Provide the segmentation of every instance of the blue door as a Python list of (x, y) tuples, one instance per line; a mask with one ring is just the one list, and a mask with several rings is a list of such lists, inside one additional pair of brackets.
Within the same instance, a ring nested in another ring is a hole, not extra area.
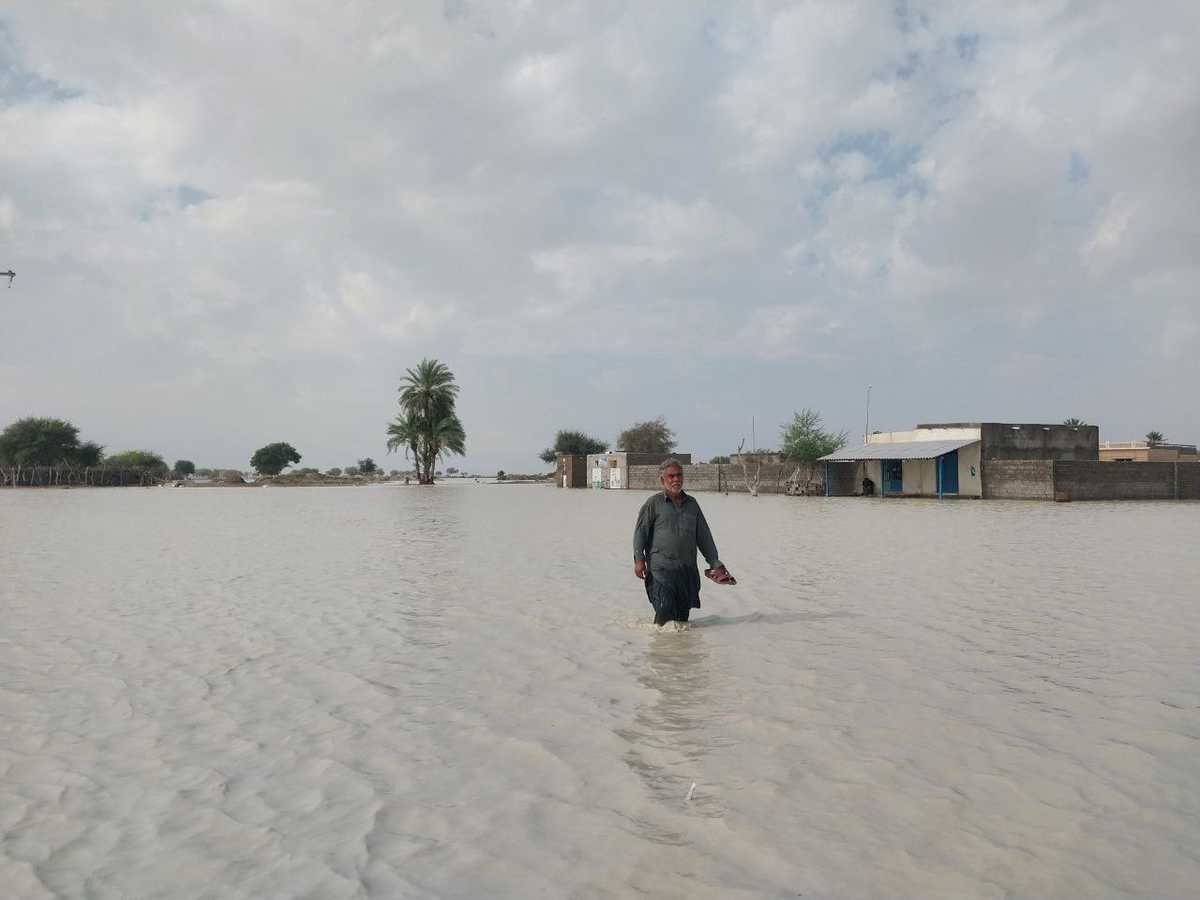
[(959, 490), (959, 479), (957, 451), (955, 450), (938, 458), (940, 477), (941, 493), (948, 494), (957, 494)]
[(902, 494), (902, 484), (903, 466), (901, 460), (893, 459), (884, 459), (882, 463), (883, 493)]

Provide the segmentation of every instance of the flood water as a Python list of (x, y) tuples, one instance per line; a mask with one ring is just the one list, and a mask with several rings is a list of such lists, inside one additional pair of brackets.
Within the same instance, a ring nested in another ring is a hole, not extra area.
[(698, 495), (737, 587), (706, 585), (691, 629), (659, 633), (631, 566), (631, 525), (644, 494), (466, 483), (424, 487), (0, 491), (0, 879), (5, 897), (123, 898), (590, 897), (784, 898), (1196, 897), (1200, 868), (1200, 504), (1057, 504)]

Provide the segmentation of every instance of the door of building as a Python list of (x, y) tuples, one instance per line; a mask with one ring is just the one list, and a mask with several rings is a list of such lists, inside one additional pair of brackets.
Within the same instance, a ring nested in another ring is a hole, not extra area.
[(903, 467), (902, 460), (892, 459), (882, 460), (882, 476), (883, 484), (882, 489), (884, 493), (897, 494), (903, 493)]
[(941, 494), (957, 494), (959, 490), (959, 479), (957, 449), (938, 458), (940, 478)]

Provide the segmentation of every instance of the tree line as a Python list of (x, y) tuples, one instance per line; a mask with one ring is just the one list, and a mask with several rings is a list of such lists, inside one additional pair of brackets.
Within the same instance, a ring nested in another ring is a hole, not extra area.
[[(795, 413), (792, 420), (780, 426), (781, 436), (781, 451), (755, 450), (743, 455), (760, 456), (777, 453), (786, 461), (810, 463), (845, 446), (847, 436), (846, 432), (832, 432), (824, 429), (821, 416), (817, 411), (807, 408)], [(621, 431), (615, 442), (616, 449), (623, 452), (664, 454), (674, 452), (677, 445), (676, 435), (669, 427), (664, 416), (636, 423)], [(540, 454), (539, 458), (548, 464), (554, 464), (560, 454), (587, 455), (605, 452), (610, 445), (582, 431), (566, 429), (557, 431), (553, 444)], [(731, 459), (728, 454), (712, 457), (710, 462), (729, 464)]]

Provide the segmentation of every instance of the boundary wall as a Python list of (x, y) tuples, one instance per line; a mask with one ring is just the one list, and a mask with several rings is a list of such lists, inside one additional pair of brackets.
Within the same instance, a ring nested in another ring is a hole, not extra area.
[[(694, 491), (747, 492), (741, 465), (732, 464), (690, 464), (683, 464), (685, 490)], [(795, 464), (781, 463), (762, 463), (757, 492), (761, 494), (786, 494), (787, 479), (795, 469)], [(632, 490), (660, 490), (659, 465), (630, 465), (628, 469), (627, 487)], [(753, 478), (754, 466), (748, 464), (747, 468)], [(818, 466), (815, 478), (822, 479), (822, 475)]]
[(1092, 460), (988, 460), (984, 469), (984, 498), (989, 499), (1026, 499), (1051, 500), (1058, 496), (1068, 500), (1115, 500), (1200, 499), (1200, 462), (1103, 462)]

